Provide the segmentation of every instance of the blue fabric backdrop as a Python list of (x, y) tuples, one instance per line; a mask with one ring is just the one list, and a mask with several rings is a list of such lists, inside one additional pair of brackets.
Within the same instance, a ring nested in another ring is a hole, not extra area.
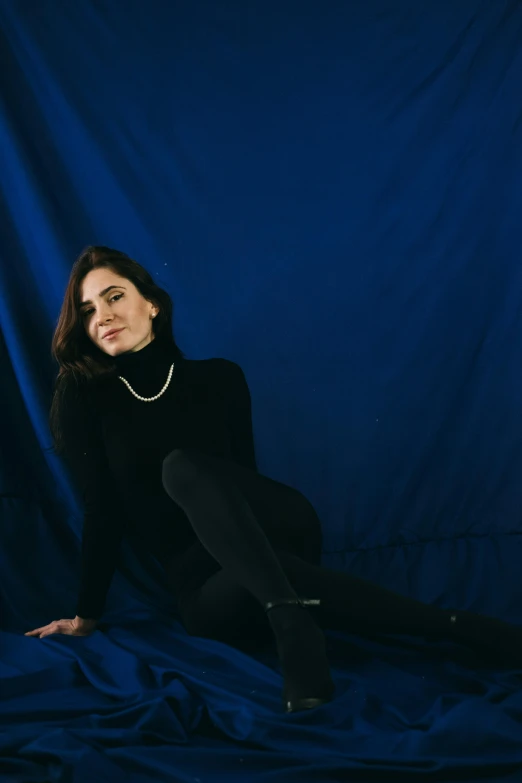
[(418, 780), (522, 779), (522, 669), (508, 672), (481, 665), (451, 645), (397, 637), (367, 639), (328, 633), (339, 697), (319, 712), (283, 716), (279, 711), (281, 679), (272, 655), (247, 656), (219, 643), (188, 637), (176, 619), (157, 564), (126, 549), (107, 602), (106, 627), (89, 637), (26, 638), (23, 632), (75, 611), (82, 509), (63, 467), (51, 453), (47, 417), (54, 374), (49, 345), (73, 259), (89, 243), (117, 246), (142, 262), (174, 298), (176, 338), (189, 357), (224, 356), (241, 364), (251, 387), (259, 470), (304, 491), (323, 517), (326, 562), (439, 606), (460, 606), (522, 623), (522, 327), (521, 211), (522, 207), (522, 4), (515, 0), (364, 0), (311, 2), (84, 0), (34, 3), (6, 0), (0, 5), (0, 396), (1, 781), (226, 781)]

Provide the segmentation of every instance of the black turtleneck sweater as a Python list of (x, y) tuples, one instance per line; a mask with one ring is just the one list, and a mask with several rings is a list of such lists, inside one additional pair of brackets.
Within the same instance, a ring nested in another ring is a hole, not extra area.
[[(256, 471), (252, 426), (250, 393), (241, 368), (233, 362), (223, 359), (192, 360), (175, 359), (171, 345), (156, 339), (139, 351), (115, 356), (118, 374), (93, 381), (65, 382), (60, 417), (64, 440), (64, 454), (79, 488), (84, 506), (80, 588), (76, 610), (78, 617), (100, 619), (115, 568), (122, 536), (128, 536), (133, 543), (148, 550), (163, 563), (189, 546), (196, 537), (185, 514), (166, 493), (162, 484), (162, 461), (174, 448), (196, 448), (206, 453), (231, 459)], [(172, 362), (175, 366), (170, 384), (162, 396), (153, 402), (144, 402), (135, 398), (118, 376), (125, 377), (136, 393), (144, 397), (156, 396), (164, 386)]]

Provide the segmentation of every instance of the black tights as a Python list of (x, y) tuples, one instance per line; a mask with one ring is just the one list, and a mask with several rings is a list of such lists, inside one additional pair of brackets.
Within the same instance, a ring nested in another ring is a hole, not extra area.
[(516, 635), (506, 643), (520, 642), (519, 627), (468, 612), (458, 613), (459, 623), (454, 623), (454, 613), (396, 593), (362, 578), (321, 566), (322, 536), (320, 521), (311, 503), (298, 491), (227, 460), (213, 457), (194, 450), (176, 449), (163, 462), (163, 486), (171, 498), (183, 509), (197, 537), (194, 546), (167, 568), (167, 578), (177, 594), (180, 617), (189, 634), (211, 638), (239, 646), (248, 639), (268, 637), (270, 632), (263, 606), (266, 602), (292, 597), (319, 598), (322, 604), (311, 611), (321, 627), (360, 633), (375, 632), (456, 637), (460, 641), (483, 644), (490, 635), (511, 627)]

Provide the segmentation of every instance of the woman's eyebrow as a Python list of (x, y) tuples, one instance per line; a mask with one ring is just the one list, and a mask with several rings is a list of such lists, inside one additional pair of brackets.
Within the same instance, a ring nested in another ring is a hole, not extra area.
[[(126, 290), (124, 286), (116, 285), (111, 285), (106, 288), (102, 290), (99, 294), (100, 297), (104, 296), (108, 291), (114, 288), (122, 288)], [(85, 305), (90, 304), (93, 302), (91, 300), (87, 300), (79, 304), (81, 308)]]

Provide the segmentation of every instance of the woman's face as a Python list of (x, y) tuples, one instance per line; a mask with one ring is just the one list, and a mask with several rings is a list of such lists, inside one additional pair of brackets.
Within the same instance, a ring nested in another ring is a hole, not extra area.
[[(109, 268), (97, 268), (89, 272), (84, 278), (80, 287), (80, 312), (87, 335), (102, 351), (112, 356), (125, 352), (134, 352), (143, 348), (154, 339), (152, 327), (152, 317), (157, 314), (158, 308), (144, 298), (130, 280), (120, 277)], [(113, 330), (122, 330), (111, 337), (106, 335)]]

